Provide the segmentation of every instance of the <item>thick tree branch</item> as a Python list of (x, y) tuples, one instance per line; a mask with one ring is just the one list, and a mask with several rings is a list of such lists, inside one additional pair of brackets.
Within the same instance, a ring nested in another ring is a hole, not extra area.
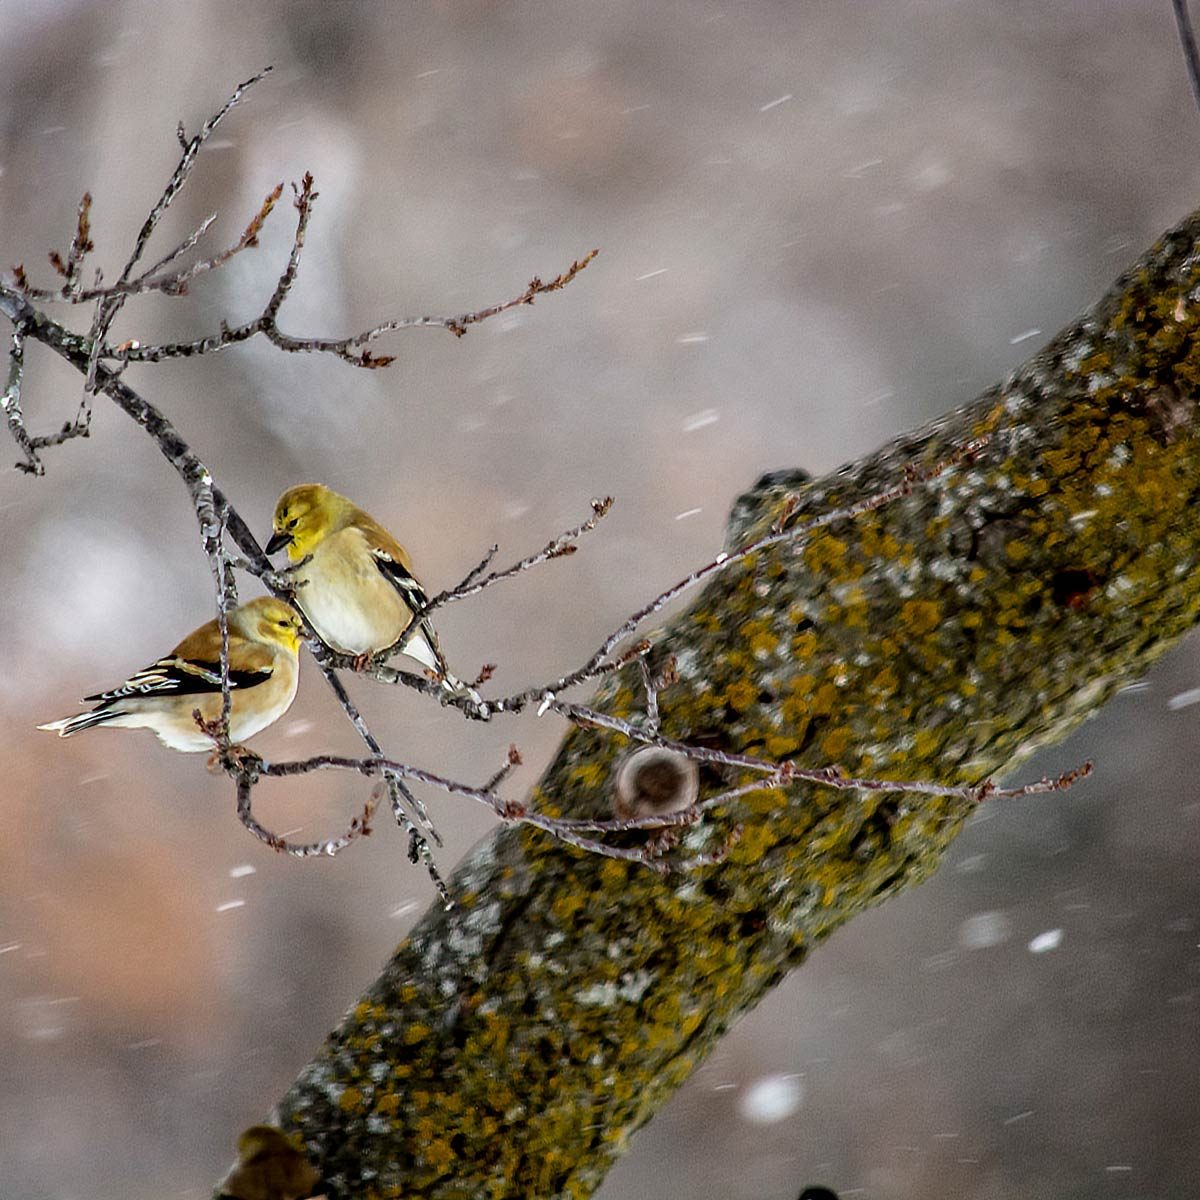
[[(976, 437), (991, 440), (949, 488), (922, 489), (799, 544), (781, 543), (714, 575), (696, 601), (655, 639), (650, 670), (675, 662), (674, 681), (656, 687), (661, 738), (813, 769), (836, 760), (855, 773), (973, 785), (1066, 733), (1193, 626), (1200, 611), (1200, 526), (1192, 517), (1200, 472), (1200, 213), (1166, 236), (1098, 305), (1007, 381), (971, 405), (796, 493), (772, 477), (737, 504), (734, 550), (783, 521), (811, 519), (884, 491), (911, 462), (933, 464)], [(932, 873), (974, 803), (969, 795), (879, 793), (779, 780), (780, 788), (743, 792), (744, 776), (718, 762), (701, 766), (701, 802), (723, 792), (716, 818), (684, 830), (684, 845), (704, 854), (739, 821), (745, 830), (723, 864), (692, 875), (660, 877), (635, 865), (567, 850), (535, 830), (505, 827), (468, 857), (450, 886), (457, 908), (430, 911), (280, 1104), (283, 1126), (301, 1132), (334, 1197), (584, 1196), (728, 1026), (846, 919)], [(573, 729), (529, 801), (539, 811), (588, 820), (609, 818), (622, 741), (608, 730)], [(627, 722), (642, 718), (645, 684), (637, 659), (606, 678), (589, 711)]]

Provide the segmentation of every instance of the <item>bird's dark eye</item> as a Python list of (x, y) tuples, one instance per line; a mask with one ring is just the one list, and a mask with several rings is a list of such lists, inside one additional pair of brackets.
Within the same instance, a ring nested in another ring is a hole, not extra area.
[(286, 528), (290, 530), (295, 529), (298, 523), (298, 518), (293, 518), (287, 522)]

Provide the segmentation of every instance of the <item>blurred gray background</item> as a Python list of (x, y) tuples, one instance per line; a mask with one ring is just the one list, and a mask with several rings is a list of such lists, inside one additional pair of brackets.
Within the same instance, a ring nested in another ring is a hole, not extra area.
[[(444, 646), (460, 675), (497, 660), (501, 687), (539, 680), (579, 661), (621, 616), (716, 550), (730, 500), (764, 470), (792, 465), (821, 473), (974, 396), (1034, 350), (1200, 199), (1200, 135), (1167, 0), (703, 2), (175, 3), (2, 0), (0, 21), (0, 258), (49, 283), (46, 250), (67, 247), (80, 193), (92, 190), (96, 259), (112, 277), (177, 157), (176, 120), (194, 130), (239, 81), (269, 62), (277, 70), (219, 130), (162, 234), (161, 250), (217, 209), (212, 247), (232, 243), (269, 188), (313, 171), (320, 191), (302, 274), (282, 322), (295, 333), (345, 333), (390, 315), (457, 312), (508, 297), (596, 245), (603, 254), (568, 290), (455, 338), (423, 330), (393, 340), (396, 366), (376, 373), (252, 344), (209, 358), (128, 372), (177, 423), (260, 534), (283, 487), (314, 478), (349, 492), (404, 539), (432, 591), (456, 581), (493, 540), (514, 558), (586, 514), (591, 495), (615, 493), (617, 508), (579, 554), (438, 615)], [(101, 400), (91, 439), (48, 453), (45, 479), (0, 472), (0, 712), (5, 742), (0, 834), (0, 1193), (8, 1200), (149, 1200), (206, 1195), (241, 1128), (263, 1115), (432, 896), (389, 825), (333, 862), (280, 861), (240, 829), (227, 783), (140, 733), (54, 741), (32, 728), (164, 651), (209, 613), (210, 582), (184, 489), (145, 436)], [(850, 925), (730, 1034), (608, 1178), (603, 1200), (789, 1200), (818, 1179), (854, 1198), (1193, 1197), (1200, 1163), (1200, 905), (1197, 896), (1200, 657), (1192, 640), (1029, 774), (1097, 758), (1098, 777), (1066, 795), (982, 810), (933, 881)], [(549, 720), (468, 728), (431, 705), (360, 683), (353, 691), (395, 755), (472, 780), (485, 777), (512, 739), (526, 754), (518, 788), (534, 780), (563, 730)], [(253, 250), (179, 300), (134, 300), (115, 332), (122, 337), (196, 336), (258, 311), (286, 255), (293, 211), (284, 205)], [(260, 789), (263, 819), (308, 837), (339, 829), (364, 796), (361, 783), (326, 779)], [(268, 754), (356, 750), (355, 740), (310, 671), (292, 712), (256, 742)], [(35, 345), (27, 354), (26, 413), (38, 432), (74, 414), (80, 379)], [(431, 795), (450, 865), (491, 826), (486, 813)]]

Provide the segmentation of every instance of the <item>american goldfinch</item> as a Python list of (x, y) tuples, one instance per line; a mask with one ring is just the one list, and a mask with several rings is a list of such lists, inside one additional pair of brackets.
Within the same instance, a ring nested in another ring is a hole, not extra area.
[[(152, 729), (166, 746), (181, 751), (213, 750), (213, 741), (202, 732), (192, 715), (197, 708), (208, 722), (219, 718), (222, 704), (220, 664), (221, 636), (215, 619), (192, 632), (173, 651), (111, 690), (85, 697), (85, 701), (98, 701), (91, 710), (38, 727), (66, 737), (95, 726)], [(273, 597), (259, 597), (237, 607), (228, 616), (231, 703), (230, 738), (238, 743), (267, 727), (287, 711), (295, 696), (298, 682), (298, 648), (304, 631), (298, 615), (288, 604)]]
[(320, 1180), (319, 1172), (310, 1165), (296, 1145), (280, 1129), (267, 1125), (257, 1125), (244, 1130), (238, 1139), (238, 1162), (221, 1186), (221, 1195), (240, 1200), (296, 1200), (310, 1196)]
[[(301, 484), (286, 490), (277, 502), (273, 519), (273, 533), (265, 548), (269, 554), (285, 547), (291, 562), (311, 559), (294, 573), (296, 585), (295, 601), (323, 641), (336, 651), (365, 658), (397, 643), (413, 623), (414, 613), (429, 603), (425, 591), (413, 573), (409, 555), (389, 532), (347, 498), (320, 484)], [(475, 696), (475, 692), (449, 673), (436, 634), (428, 620), (422, 619), (398, 649), (435, 673), (449, 691)]]

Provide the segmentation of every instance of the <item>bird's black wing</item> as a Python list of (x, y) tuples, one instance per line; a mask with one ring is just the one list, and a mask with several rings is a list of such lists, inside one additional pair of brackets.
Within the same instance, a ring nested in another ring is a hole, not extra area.
[[(115, 689), (84, 697), (87, 702), (111, 702), (133, 696), (177, 696), (219, 693), (221, 689), (220, 662), (207, 662), (171, 657), (166, 657), (137, 672)], [(270, 679), (273, 669), (268, 665), (250, 670), (229, 670), (230, 690), (242, 690), (259, 685)]]

